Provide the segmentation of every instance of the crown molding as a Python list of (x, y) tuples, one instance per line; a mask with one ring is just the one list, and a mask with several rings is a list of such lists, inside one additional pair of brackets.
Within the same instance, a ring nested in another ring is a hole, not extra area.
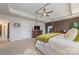
[[(35, 21), (36, 19), (36, 17), (30, 14), (26, 13), (23, 12), (12, 8), (9, 8), (9, 10), (10, 14), (14, 14), (14, 17), (16, 17), (16, 15), (22, 16), (22, 17), (30, 19)], [(45, 23), (46, 22), (41, 20), (43, 19), (38, 18), (38, 21), (43, 22)]]

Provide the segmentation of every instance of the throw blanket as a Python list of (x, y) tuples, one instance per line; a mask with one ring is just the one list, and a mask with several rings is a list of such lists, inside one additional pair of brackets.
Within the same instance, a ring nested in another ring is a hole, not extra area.
[(53, 37), (61, 33), (48, 33), (50, 34), (46, 34), (37, 36), (37, 38), (36, 39), (40, 41), (47, 42), (48, 42), (48, 40), (52, 37)]

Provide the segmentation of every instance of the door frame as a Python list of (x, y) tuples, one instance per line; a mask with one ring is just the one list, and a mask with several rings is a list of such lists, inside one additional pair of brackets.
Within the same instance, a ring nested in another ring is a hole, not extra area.
[(10, 41), (10, 23), (6, 24), (8, 25), (7, 30), (7, 41)]

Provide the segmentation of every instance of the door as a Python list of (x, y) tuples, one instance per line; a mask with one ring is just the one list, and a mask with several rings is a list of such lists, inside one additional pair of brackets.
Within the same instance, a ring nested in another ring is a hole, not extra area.
[(54, 32), (53, 31), (53, 26), (48, 26), (48, 33)]

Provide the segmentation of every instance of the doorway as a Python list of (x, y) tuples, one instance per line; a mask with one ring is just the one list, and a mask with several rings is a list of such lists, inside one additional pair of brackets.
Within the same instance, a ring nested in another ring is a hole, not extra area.
[(4, 42), (8, 42), (9, 40), (9, 23), (1, 22), (0, 23), (0, 43)]

